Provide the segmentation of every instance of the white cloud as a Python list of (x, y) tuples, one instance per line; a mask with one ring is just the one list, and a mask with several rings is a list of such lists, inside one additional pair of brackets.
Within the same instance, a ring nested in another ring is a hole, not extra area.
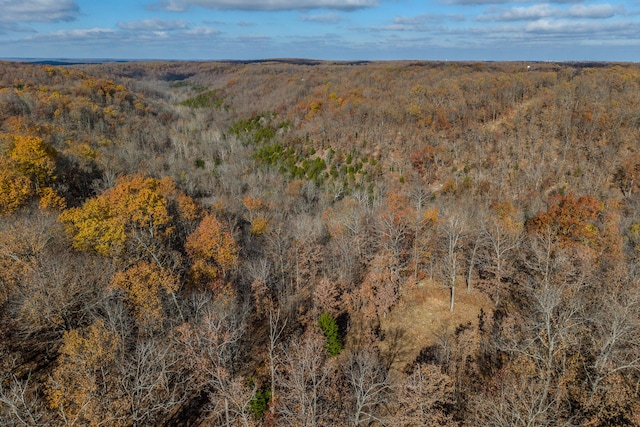
[(619, 45), (621, 40), (626, 40), (628, 45), (640, 45), (640, 28), (635, 22), (627, 21), (600, 21), (594, 20), (580, 21), (561, 19), (541, 19), (523, 24), (516, 24), (498, 25), (453, 31), (448, 34), (459, 39), (470, 37), (470, 41), (474, 40), (486, 47), (497, 48), (501, 46), (535, 46), (549, 48), (562, 48), (569, 49), (573, 46), (584, 46), (592, 42), (600, 43), (600, 47), (610, 45)]
[(597, 34), (601, 35), (617, 33), (619, 37), (621, 31), (625, 32), (631, 29), (628, 23), (622, 22), (602, 23), (604, 22), (584, 21), (556, 20), (545, 19), (527, 23), (524, 27), (525, 31), (531, 33), (558, 34), (572, 35), (579, 34)]
[(439, 23), (450, 20), (455, 21), (464, 21), (465, 19), (464, 15), (448, 14), (421, 14), (413, 17), (409, 17), (399, 16), (393, 19), (394, 24), (409, 25), (423, 25), (429, 23)]
[(509, 21), (536, 20), (548, 18), (570, 18), (593, 19), (603, 19), (610, 18), (616, 15), (625, 13), (624, 7), (607, 4), (591, 5), (575, 5), (565, 9), (557, 7), (552, 7), (548, 4), (539, 4), (527, 7), (515, 7), (502, 10), (492, 9), (488, 13), (481, 15), (476, 19), (479, 21)]
[(401, 16), (396, 16), (391, 24), (379, 26), (375, 26), (364, 28), (366, 30), (379, 32), (383, 31), (390, 32), (411, 31), (418, 32), (437, 32), (442, 31), (442, 25), (447, 22), (461, 22), (466, 20), (465, 15), (455, 14), (422, 14), (411, 17)]
[(587, 6), (583, 5), (577, 5), (570, 7), (567, 11), (567, 16), (575, 18), (590, 18), (595, 19), (610, 18), (617, 14), (624, 14), (625, 10), (623, 6), (613, 6), (609, 4), (602, 4), (598, 5), (591, 5)]
[(130, 22), (121, 22), (117, 24), (120, 29), (138, 31), (167, 31), (183, 29), (187, 29), (189, 26), (187, 22), (182, 20), (171, 21), (156, 19), (149, 19), (145, 20)]
[(221, 33), (220, 30), (214, 28), (208, 27), (201, 26), (185, 31), (185, 34), (191, 36), (208, 36), (217, 35)]
[(345, 10), (353, 10), (373, 7), (378, 4), (378, 0), (266, 0), (262, 1), (244, 0), (160, 0), (152, 8), (163, 10), (179, 12), (185, 11), (191, 7), (196, 6), (213, 9), (240, 10), (259, 10), (263, 11), (278, 10), (299, 10), (322, 9)]
[[(456, 5), (470, 5), (474, 6), (481, 5), (490, 5), (510, 3), (530, 3), (530, 0), (442, 0), (443, 4)], [(564, 4), (571, 3), (581, 3), (585, 0), (551, 0), (550, 3)]]
[(62, 40), (81, 40), (79, 41), (90, 39), (108, 39), (117, 38), (118, 32), (112, 29), (104, 28), (92, 28), (90, 29), (83, 29), (61, 30), (50, 33), (42, 34), (36, 34), (30, 37), (31, 39)]
[(261, 34), (251, 34), (247, 35), (240, 36), (235, 40), (239, 40), (243, 42), (262, 42), (272, 39), (269, 36)]
[(76, 19), (79, 13), (79, 8), (74, 0), (0, 0), (0, 22), (44, 22), (71, 21)]
[(301, 15), (299, 19), (302, 21), (312, 22), (327, 23), (337, 23), (343, 19), (336, 13), (327, 13), (325, 14)]
[(528, 7), (517, 7), (511, 8), (497, 12), (480, 15), (477, 19), (479, 21), (505, 21), (528, 20), (541, 19), (552, 15), (553, 11), (549, 4), (540, 4)]

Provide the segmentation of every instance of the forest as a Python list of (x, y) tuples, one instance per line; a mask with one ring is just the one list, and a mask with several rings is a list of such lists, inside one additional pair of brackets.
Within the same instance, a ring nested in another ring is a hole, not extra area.
[(6, 426), (459, 426), (525, 427), (562, 426), (640, 426), (640, 64), (614, 63), (367, 61), (341, 62), (281, 59), (247, 62), (128, 62), (60, 65), (0, 62), (0, 424)]

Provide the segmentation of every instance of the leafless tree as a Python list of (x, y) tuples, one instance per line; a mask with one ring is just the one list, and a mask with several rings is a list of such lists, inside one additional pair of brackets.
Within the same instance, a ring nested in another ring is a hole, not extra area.
[(449, 215), (443, 222), (440, 228), (441, 238), (441, 274), (447, 286), (450, 290), (450, 311), (453, 312), (455, 301), (455, 292), (457, 279), (461, 268), (461, 253), (462, 249), (461, 242), (464, 232), (464, 223), (461, 217), (454, 215)]
[(324, 338), (321, 334), (310, 332), (299, 338), (293, 338), (283, 350), (281, 369), (278, 382), (281, 393), (277, 402), (277, 413), (284, 425), (294, 426), (315, 427), (325, 425), (323, 419), (328, 410), (325, 404), (325, 396), (328, 392), (329, 378), (333, 370), (327, 359), (324, 348)]
[(346, 380), (350, 386), (351, 398), (350, 420), (353, 426), (368, 425), (374, 422), (387, 425), (383, 415), (385, 403), (391, 390), (391, 385), (388, 372), (375, 349), (362, 349), (357, 352), (351, 354), (344, 367)]
[(20, 379), (16, 374), (19, 370), (15, 359), (4, 354), (4, 362), (8, 365), (2, 366), (2, 374), (0, 374), (0, 421), (3, 425), (26, 426), (32, 427), (41, 426), (47, 426), (51, 424), (46, 415), (43, 403), (38, 397), (38, 393), (42, 391), (30, 372)]
[(394, 394), (396, 406), (391, 417), (392, 426), (445, 426), (452, 427), (457, 425), (447, 411), (447, 407), (454, 404), (453, 393), (453, 380), (442, 372), (438, 366), (434, 365), (421, 364), (414, 367), (411, 373), (397, 380)]

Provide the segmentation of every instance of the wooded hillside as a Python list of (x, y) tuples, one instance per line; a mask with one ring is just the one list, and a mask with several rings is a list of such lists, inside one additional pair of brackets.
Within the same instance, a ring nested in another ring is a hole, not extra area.
[(640, 426), (640, 65), (572, 63), (340, 62), (275, 60), (252, 62), (134, 62), (57, 66), (0, 62), (0, 424), (38, 426), (78, 425), (309, 426)]

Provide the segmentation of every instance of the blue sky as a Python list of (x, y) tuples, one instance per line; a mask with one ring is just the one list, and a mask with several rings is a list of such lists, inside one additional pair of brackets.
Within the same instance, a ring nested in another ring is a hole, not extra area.
[(207, 60), (226, 59), (303, 58), (343, 60), (382, 60), (405, 59), (443, 60), (553, 60), (640, 61), (640, 0), (552, 0), (548, 2), (520, 0), (145, 0), (0, 0), (0, 58), (90, 58)]

